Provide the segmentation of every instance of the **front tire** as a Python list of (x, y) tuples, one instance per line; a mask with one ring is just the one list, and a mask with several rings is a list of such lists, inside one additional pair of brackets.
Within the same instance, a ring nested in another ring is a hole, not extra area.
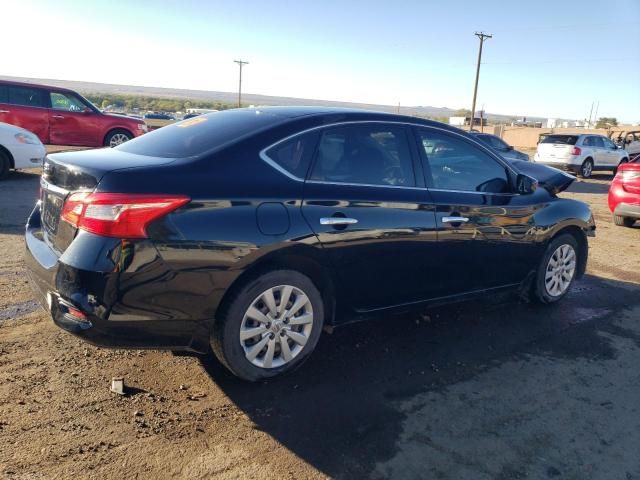
[(583, 163), (580, 168), (580, 173), (581, 177), (585, 178), (589, 178), (592, 177), (594, 164), (592, 159), (588, 158)]
[(545, 304), (557, 302), (566, 296), (575, 278), (578, 264), (578, 245), (575, 237), (569, 234), (562, 234), (551, 241), (541, 261), (537, 272), (534, 293), (538, 301)]
[(114, 147), (126, 142), (132, 139), (133, 135), (129, 131), (122, 129), (117, 129), (109, 132), (106, 136), (104, 142), (104, 146), (110, 147)]
[(221, 311), (214, 327), (211, 342), (214, 354), (231, 372), (242, 379), (253, 382), (290, 372), (301, 365), (313, 351), (320, 337), (324, 320), (324, 304), (320, 293), (312, 281), (306, 276), (293, 270), (275, 270), (262, 275), (240, 288)]
[(634, 218), (628, 217), (624, 217), (619, 215), (615, 215), (613, 216), (614, 220), (614, 224), (618, 226), (622, 226), (630, 228), (635, 224), (636, 219)]

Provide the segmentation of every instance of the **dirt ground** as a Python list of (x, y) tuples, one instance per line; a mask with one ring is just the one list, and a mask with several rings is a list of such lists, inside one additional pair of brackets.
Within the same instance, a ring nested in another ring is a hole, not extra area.
[[(565, 301), (550, 307), (521, 303), (511, 295), (430, 310), (420, 314), (390, 317), (342, 328), (322, 337), (317, 350), (300, 370), (278, 381), (245, 385), (225, 372), (215, 360), (155, 351), (120, 351), (95, 348), (58, 329), (33, 300), (24, 270), (22, 229), (39, 189), (37, 171), (14, 173), (0, 185), (0, 479), (247, 478), (506, 479), (529, 478), (594, 479), (640, 479), (640, 225), (632, 230), (614, 226), (606, 206), (609, 175), (577, 183), (564, 195), (591, 203), (598, 223), (597, 238), (590, 240), (591, 254), (587, 278), (577, 283)], [(113, 376), (124, 376), (128, 395), (119, 397), (108, 390)]]

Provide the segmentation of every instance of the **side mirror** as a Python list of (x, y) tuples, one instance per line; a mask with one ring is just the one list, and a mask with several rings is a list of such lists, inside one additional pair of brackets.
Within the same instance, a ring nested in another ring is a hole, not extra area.
[(506, 151), (510, 151), (514, 150), (514, 147), (509, 145), (506, 147)]
[(525, 195), (527, 194), (531, 194), (535, 192), (538, 186), (538, 181), (533, 178), (523, 174), (518, 174), (516, 178), (516, 183), (517, 193)]

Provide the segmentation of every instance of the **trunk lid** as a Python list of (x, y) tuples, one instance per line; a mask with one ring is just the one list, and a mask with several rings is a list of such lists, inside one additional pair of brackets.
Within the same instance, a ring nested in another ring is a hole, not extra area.
[(93, 191), (106, 173), (118, 170), (148, 166), (159, 166), (174, 162), (174, 158), (159, 158), (133, 154), (111, 149), (102, 149), (76, 152), (68, 152), (49, 155), (45, 158), (41, 182), (41, 219), (45, 241), (58, 252), (63, 253), (76, 235), (77, 229), (60, 218), (64, 203), (68, 196), (75, 192), (84, 191)]
[(547, 190), (550, 194), (555, 195), (565, 190), (575, 181), (576, 177), (567, 173), (552, 167), (547, 166), (530, 162), (520, 161), (513, 162), (513, 166), (521, 173), (533, 178), (537, 180), (539, 186)]

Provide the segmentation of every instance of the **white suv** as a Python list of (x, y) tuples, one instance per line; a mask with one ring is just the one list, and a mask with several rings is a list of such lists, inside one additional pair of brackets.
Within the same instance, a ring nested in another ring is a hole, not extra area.
[(588, 134), (551, 134), (543, 137), (538, 146), (533, 161), (558, 168), (569, 170), (586, 178), (590, 177), (595, 170), (609, 170), (615, 172), (620, 164), (629, 161), (629, 155), (625, 150), (617, 146), (605, 136)]

